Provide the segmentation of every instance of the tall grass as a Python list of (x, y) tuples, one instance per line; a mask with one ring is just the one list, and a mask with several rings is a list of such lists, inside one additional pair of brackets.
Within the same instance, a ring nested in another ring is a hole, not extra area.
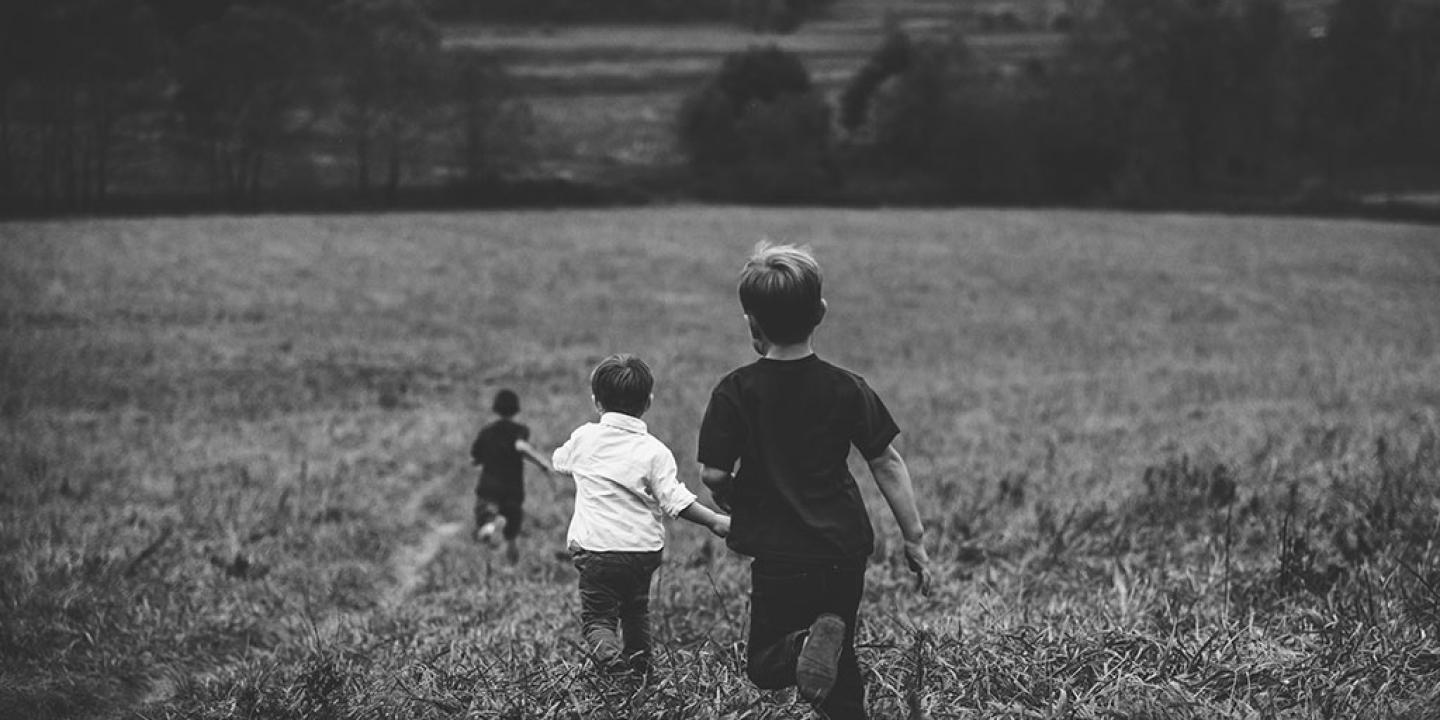
[(1440, 564), (1435, 545), (1440, 505), (1438, 250), (1424, 230), (1401, 225), (1051, 212), (852, 212), (674, 208), (643, 211), (78, 222), (0, 225), (0, 717), (807, 717), (793, 693), (756, 691), (743, 677), (747, 566), (693, 528), (676, 525), (653, 593), (658, 672), (645, 682), (595, 675), (579, 646), (573, 569), (557, 559), (570, 509), (566, 486), (530, 476), (525, 552), (517, 566), (465, 541), (473, 479), (464, 453), (496, 387), (517, 389), (539, 444), (550, 448), (591, 413), (584, 380), (593, 361), (620, 349), (646, 356), (660, 377), (650, 428), (691, 468), (698, 417), (716, 377), (750, 358), (733, 294), (733, 271), (759, 236), (812, 242), (826, 268), (831, 314), (819, 335), (820, 352), (867, 375), (904, 427), (901, 447), (916, 477), (941, 581), (933, 598), (912, 595), (891, 519), (867, 486), (879, 535), (858, 635), (875, 717), (1432, 717), (1440, 712)]

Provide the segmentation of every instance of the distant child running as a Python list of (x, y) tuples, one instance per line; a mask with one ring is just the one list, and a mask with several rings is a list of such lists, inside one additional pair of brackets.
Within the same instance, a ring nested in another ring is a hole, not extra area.
[(470, 454), (473, 464), (482, 467), (476, 490), (475, 519), (475, 538), (486, 543), (492, 543), (503, 519), (503, 534), (507, 547), (507, 558), (512, 562), (518, 560), (517, 539), (522, 527), (524, 498), (523, 463), (527, 459), (548, 475), (551, 471), (548, 463), (529, 443), (530, 429), (514, 419), (520, 409), (519, 398), (512, 390), (502, 389), (496, 393), (491, 407), (498, 418), (482, 428), (471, 446)]
[(704, 527), (721, 538), (729, 532), (729, 518), (705, 507), (677, 478), (677, 466), (671, 450), (650, 434), (641, 418), (652, 402), (653, 376), (647, 364), (635, 356), (621, 354), (606, 358), (591, 372), (591, 395), (600, 419), (579, 427), (553, 455), (554, 471), (572, 476), (576, 486), (574, 512), (566, 540), (579, 574), (582, 631), (588, 649), (603, 671), (646, 674), (650, 671), (651, 641), (649, 622), (649, 596), (651, 577), (660, 565), (666, 536), (662, 516), (679, 517)]
[(903, 535), (905, 556), (921, 593), (930, 593), (929, 559), (922, 543), (924, 532), (907, 467), (892, 443), (900, 431), (880, 398), (859, 375), (820, 359), (811, 348), (812, 333), (826, 314), (820, 266), (806, 248), (761, 243), (741, 271), (738, 291), (754, 347), (761, 358), (724, 376), (713, 390), (700, 430), (697, 457), (704, 482), (721, 508), (732, 513), (733, 525), (726, 544), (735, 551), (753, 558), (747, 674), (759, 688), (776, 689), (792, 685), (828, 719), (847, 720), (865, 717), (863, 682), (853, 643), (867, 560), (873, 549), (873, 530), (859, 490), (846, 462), (852, 445), (863, 456)]

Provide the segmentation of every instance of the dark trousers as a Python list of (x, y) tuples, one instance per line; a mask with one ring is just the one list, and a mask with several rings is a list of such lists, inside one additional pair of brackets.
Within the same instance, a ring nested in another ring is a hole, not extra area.
[(521, 531), (524, 518), (523, 501), (501, 500), (477, 494), (474, 515), (477, 528), (481, 527), (498, 517), (502, 517), (506, 520), (502, 536), (507, 540), (513, 540), (517, 538)]
[(846, 624), (845, 640), (839, 660), (837, 681), (827, 700), (817, 707), (823, 716), (835, 720), (850, 720), (865, 717), (863, 685), (854, 646), (857, 616), (864, 585), (864, 565), (809, 564), (760, 560), (752, 562), (751, 621), (747, 652), (747, 673), (756, 686), (765, 689), (778, 689), (796, 684), (796, 663), (805, 633), (819, 614), (830, 613), (839, 616)]
[(626, 668), (639, 673), (648, 672), (651, 652), (651, 639), (649, 619), (649, 594), (651, 578), (661, 563), (661, 552), (593, 552), (581, 550), (574, 553), (573, 562), (579, 573), (582, 632), (588, 649), (604, 669), (613, 670)]

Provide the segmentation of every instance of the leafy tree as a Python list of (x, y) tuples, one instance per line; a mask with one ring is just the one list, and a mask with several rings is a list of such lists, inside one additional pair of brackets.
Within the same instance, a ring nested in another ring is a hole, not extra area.
[(1331, 172), (1371, 165), (1409, 164), (1440, 156), (1440, 135), (1434, 128), (1440, 124), (1440, 7), (1432, 2), (1399, 2), (1395, 0), (1339, 0), (1333, 10), (1324, 40), (1322, 82), (1314, 89), (1319, 100), (1316, 104), (1327, 110)]
[(291, 13), (276, 8), (235, 5), (216, 22), (198, 27), (186, 37), (175, 68), (180, 87), (175, 99), (188, 131), (199, 147), (210, 173), (212, 192), (236, 202), (258, 203), (265, 161), (281, 142), (309, 123), (315, 114), (314, 108), (305, 104), (315, 81), (316, 34), (307, 24)]
[[(974, 89), (966, 76), (970, 71), (972, 60), (968, 50), (962, 42), (919, 45), (910, 50), (908, 62), (903, 69), (877, 88), (875, 106), (871, 114), (874, 142), (883, 159), (932, 172), (951, 174), (957, 171), (954, 154), (937, 154), (937, 142), (946, 128), (963, 120), (960, 116), (967, 111), (959, 102), (965, 91)], [(958, 128), (949, 127), (949, 140), (958, 140)]]
[(1387, 92), (1386, 81), (1390, 75), (1390, 18), (1393, 12), (1393, 0), (1337, 0), (1326, 32), (1328, 88), (1338, 119), (1352, 128), (1359, 128), (1371, 121), (1379, 111)]
[(1286, 92), (1292, 42), (1282, 6), (1272, 0), (1107, 0), (1096, 12), (1078, 21), (1061, 67), (1065, 93), (1089, 95), (1098, 129), (1114, 137), (1111, 146), (1129, 148), (1113, 182), (1121, 194), (1136, 197), (1175, 192), (1201, 191), (1240, 177), (1259, 178), (1269, 172), (1271, 148), (1285, 146), (1278, 138), (1292, 93)]
[(839, 181), (832, 153), (830, 109), (798, 57), (773, 46), (754, 48), (727, 56), (718, 74), (682, 104), (678, 122), (681, 143), (697, 176), (713, 187), (759, 200), (794, 200), (817, 196)]
[(913, 54), (911, 39), (903, 31), (891, 30), (879, 50), (869, 58), (843, 90), (840, 100), (840, 121), (842, 126), (852, 132), (859, 130), (870, 119), (872, 97), (882, 84), (892, 77), (910, 68)]
[(1421, 157), (1433, 165), (1440, 164), (1440, 3), (1431, 2), (1426, 4), (1411, 3), (1398, 8), (1394, 24), (1396, 35), (1393, 47), (1397, 55), (1396, 89), (1400, 123), (1397, 135), (1406, 146), (1421, 152)]

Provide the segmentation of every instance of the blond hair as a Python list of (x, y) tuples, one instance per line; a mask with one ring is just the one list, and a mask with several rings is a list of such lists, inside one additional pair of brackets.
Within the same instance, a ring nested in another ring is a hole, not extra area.
[(769, 340), (781, 344), (792, 344), (807, 340), (822, 317), (822, 273), (819, 265), (808, 247), (762, 241), (757, 245), (741, 271), (738, 290), (741, 305), (747, 315), (754, 319)]

